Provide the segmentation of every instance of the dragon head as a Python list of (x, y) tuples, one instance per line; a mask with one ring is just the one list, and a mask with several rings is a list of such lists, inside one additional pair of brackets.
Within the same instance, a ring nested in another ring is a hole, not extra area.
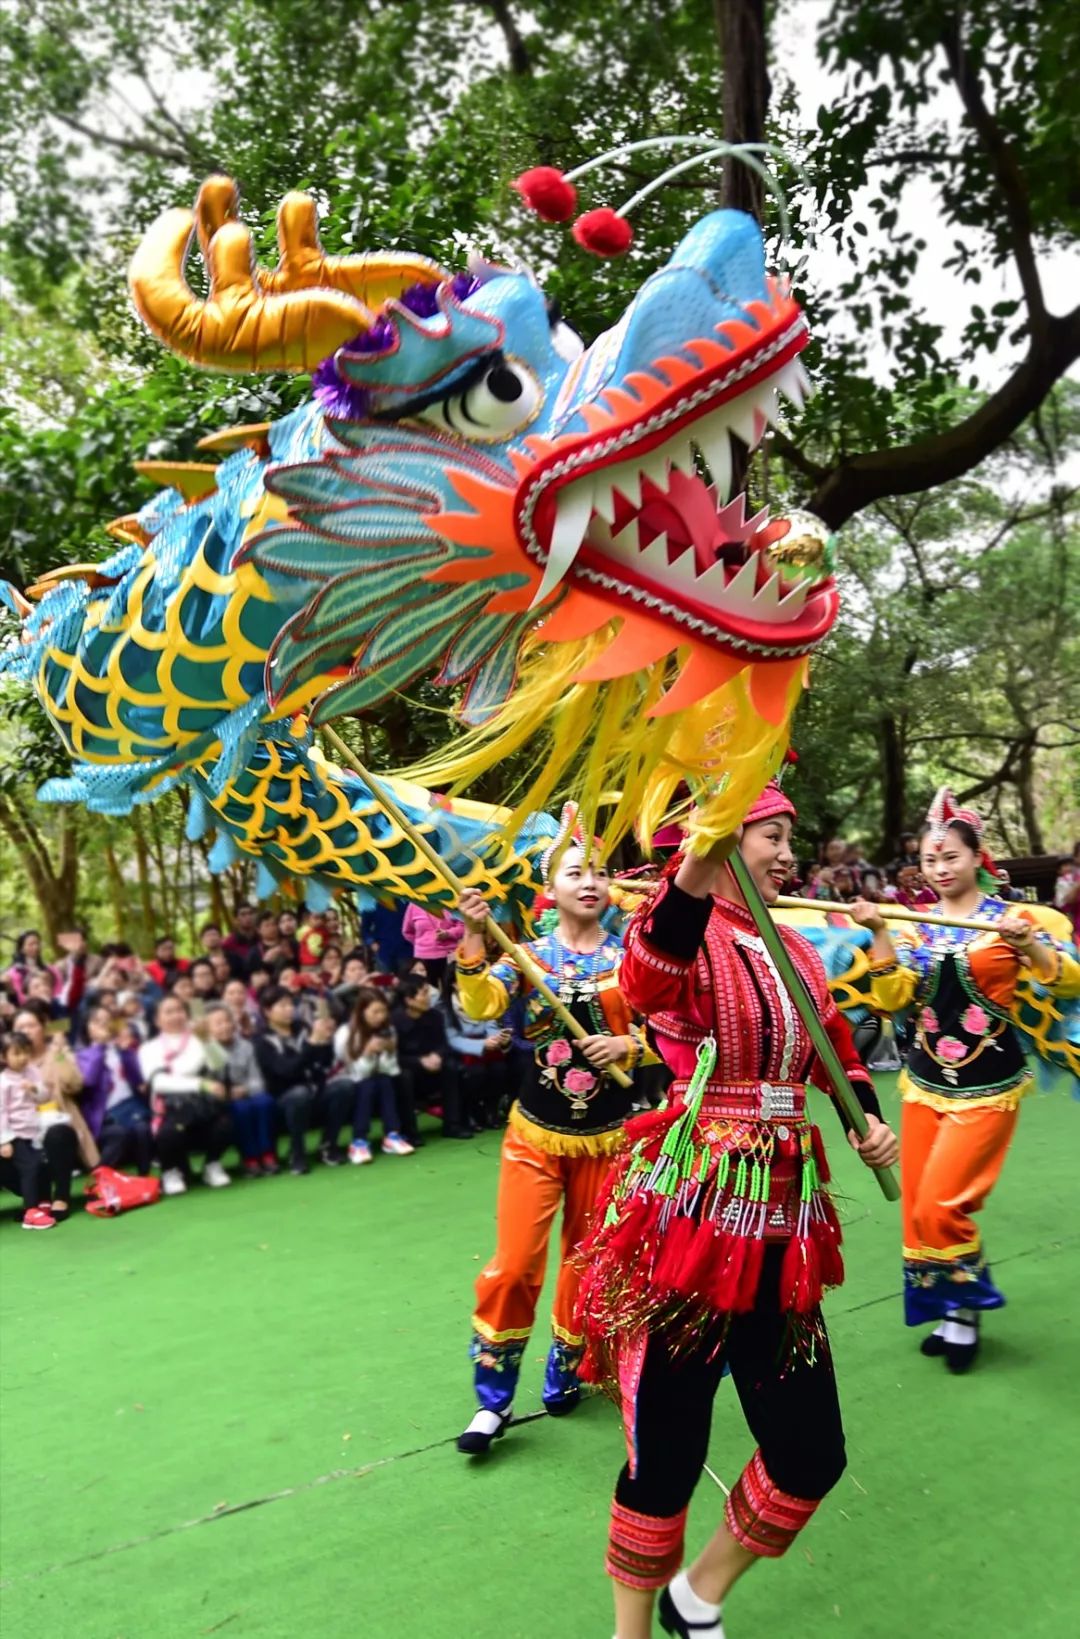
[[(839, 607), (822, 526), (806, 514), (773, 520), (731, 492), (732, 473), (789, 401), (800, 407), (808, 384), (799, 358), (808, 330), (786, 287), (766, 277), (761, 236), (754, 220), (731, 210), (707, 214), (642, 286), (616, 324), (585, 348), (529, 274), (476, 262), (454, 278), (418, 258), (324, 256), (309, 200), (289, 195), (280, 218), (282, 261), (272, 274), (255, 269), (246, 232), (233, 218), (231, 183), (207, 184), (195, 213), (171, 212), (151, 229), (132, 266), (132, 288), (143, 319), (174, 349), (211, 368), (315, 369), (314, 400), (297, 414), (305, 435), (278, 436), (236, 558), (290, 591), (291, 611), (268, 654), (265, 688), (274, 709), (308, 708), (317, 722), (369, 706), (425, 673), (461, 690), (469, 732), (416, 773), (427, 779), (468, 781), (539, 731), (549, 736), (542, 768), (520, 805), (539, 808), (578, 769), (587, 823), (598, 792), (613, 785), (622, 791), (609, 839), (639, 818), (650, 830), (683, 779), (705, 794), (704, 835), (730, 830), (780, 758), (809, 655), (830, 628)], [(187, 241), (199, 226), (211, 281), (209, 299), (199, 303), (182, 280)]]

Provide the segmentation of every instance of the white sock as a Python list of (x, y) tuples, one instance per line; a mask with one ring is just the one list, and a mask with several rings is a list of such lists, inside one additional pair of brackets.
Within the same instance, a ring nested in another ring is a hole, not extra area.
[(722, 1630), (718, 1627), (722, 1606), (704, 1601), (692, 1590), (686, 1570), (679, 1572), (669, 1585), (669, 1592), (677, 1610), (689, 1622), (703, 1623), (707, 1622), (717, 1625), (717, 1639), (722, 1639)]
[(469, 1424), (466, 1432), (476, 1432), (489, 1436), (494, 1436), (509, 1418), (510, 1408), (503, 1414), (484, 1408), (478, 1410)]
[(947, 1322), (943, 1320), (934, 1330), (933, 1336), (944, 1339), (946, 1335), (946, 1330)]
[(953, 1345), (971, 1346), (976, 1343), (978, 1336), (977, 1327), (972, 1323), (961, 1321), (952, 1317), (945, 1322), (943, 1335), (946, 1343)]

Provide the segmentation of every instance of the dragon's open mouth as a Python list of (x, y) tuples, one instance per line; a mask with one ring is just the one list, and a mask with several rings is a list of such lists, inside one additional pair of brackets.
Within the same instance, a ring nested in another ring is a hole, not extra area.
[(637, 371), (580, 412), (589, 425), (588, 435), (557, 438), (518, 491), (518, 525), (527, 551), (544, 568), (537, 604), (564, 579), (645, 608), (734, 653), (781, 658), (805, 654), (817, 644), (835, 619), (838, 596), (820, 542), (790, 539), (788, 519), (770, 521), (767, 511), (748, 517), (742, 493), (729, 500), (735, 451), (741, 444), (752, 449), (779, 416), (782, 396), (801, 409), (809, 384), (798, 355), (809, 337), (798, 309), (776, 286), (770, 302), (747, 310), (752, 323), (719, 323), (714, 336), (686, 343), (682, 357), (661, 359), (649, 372)]

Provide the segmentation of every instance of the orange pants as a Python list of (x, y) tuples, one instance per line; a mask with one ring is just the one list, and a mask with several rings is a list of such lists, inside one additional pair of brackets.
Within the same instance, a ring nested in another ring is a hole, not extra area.
[(567, 1259), (585, 1234), (591, 1210), (611, 1162), (609, 1156), (554, 1156), (540, 1151), (512, 1128), (507, 1129), (503, 1144), (497, 1206), (497, 1242), (494, 1256), (477, 1279), (474, 1330), (488, 1342), (503, 1343), (526, 1339), (531, 1332), (543, 1283), (553, 1219), (562, 1203), (561, 1263), (552, 1316), (553, 1333), (567, 1343), (578, 1345), (582, 1340), (574, 1328), (574, 1310), (580, 1276)]
[(990, 1278), (979, 1232), (971, 1214), (980, 1209), (999, 1177), (1016, 1125), (1019, 1110), (987, 1108), (942, 1112), (919, 1103), (904, 1102), (901, 1132), (902, 1208), (905, 1273), (905, 1305), (909, 1325), (943, 1317), (957, 1307), (998, 1308), (1005, 1300)]

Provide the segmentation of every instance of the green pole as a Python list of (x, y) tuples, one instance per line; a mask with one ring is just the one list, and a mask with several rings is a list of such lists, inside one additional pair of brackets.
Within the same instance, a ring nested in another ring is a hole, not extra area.
[[(727, 861), (765, 945), (798, 1011), (831, 1082), (833, 1092), (851, 1129), (861, 1138), (868, 1133), (868, 1123), (838, 1056), (818, 1014), (815, 1004), (793, 962), (781, 935), (737, 847), (728, 856)], [(873, 1169), (886, 1200), (897, 1201), (900, 1195), (899, 1184), (892, 1168)]]

